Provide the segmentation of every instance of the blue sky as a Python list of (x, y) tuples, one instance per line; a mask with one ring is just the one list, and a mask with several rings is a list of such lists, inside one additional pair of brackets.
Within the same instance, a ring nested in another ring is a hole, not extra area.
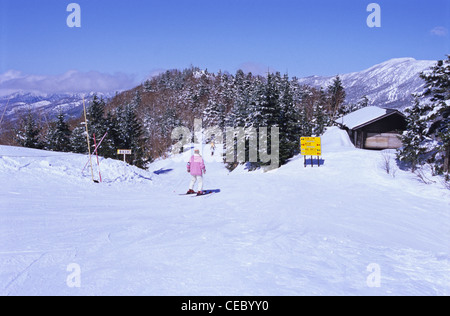
[[(0, 0), (0, 86), (10, 79), (25, 78), (35, 80), (51, 77), (56, 81), (69, 74), (78, 74), (80, 80), (87, 80), (90, 74), (97, 79), (104, 75), (112, 82), (114, 77), (120, 78), (114, 89), (139, 82), (157, 71), (176, 68), (181, 69), (194, 65), (215, 72), (221, 70), (233, 73), (240, 68), (258, 73), (271, 69), (299, 77), (314, 75), (333, 75), (362, 70), (391, 58), (408, 57), (431, 60), (443, 59), (450, 51), (450, 0), (385, 0), (381, 1), (347, 0), (163, 0), (156, 1), (142, 0), (113, 1), (97, 0)], [(65, 8), (73, 1), (81, 6), (81, 28), (69, 28), (65, 22), (69, 14)], [(373, 1), (381, 6), (381, 28), (369, 28), (365, 22), (369, 14), (365, 9)]]

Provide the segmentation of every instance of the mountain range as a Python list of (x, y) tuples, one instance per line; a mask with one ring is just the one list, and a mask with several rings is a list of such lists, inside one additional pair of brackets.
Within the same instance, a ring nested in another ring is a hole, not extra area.
[[(347, 94), (346, 103), (356, 103), (364, 96), (368, 97), (370, 105), (403, 110), (411, 104), (413, 93), (417, 93), (423, 90), (424, 83), (419, 74), (435, 65), (436, 61), (416, 60), (412, 58), (400, 58), (387, 61), (362, 71), (339, 75)], [(40, 95), (24, 92), (17, 92), (0, 98), (0, 116), (7, 120), (14, 121), (29, 110), (49, 119), (53, 118), (61, 111), (71, 118), (79, 117), (83, 108), (83, 98), (88, 102), (92, 99), (94, 92), (86, 94), (77, 93), (73, 94), (54, 94)], [(335, 77), (312, 76), (298, 79), (300, 83), (306, 85), (325, 88), (331, 84)], [(97, 94), (106, 99), (114, 95), (112, 94)]]
[[(425, 83), (420, 77), (420, 73), (427, 71), (436, 64), (436, 61), (416, 60), (412, 58), (400, 58), (387, 61), (369, 68), (363, 71), (339, 75), (346, 92), (346, 102), (355, 104), (365, 95), (369, 100), (369, 105), (402, 110), (411, 105), (412, 99), (412, 94), (423, 91)], [(328, 87), (336, 77), (325, 77), (313, 76), (299, 79), (300, 83), (316, 87)]]
[(88, 93), (79, 93), (71, 94), (67, 93), (61, 94), (37, 94), (26, 92), (16, 92), (16, 93), (1, 97), (0, 98), (0, 117), (4, 116), (5, 121), (14, 121), (30, 111), (50, 120), (57, 116), (61, 112), (70, 118), (75, 118), (79, 117), (83, 110), (83, 99), (87, 105), (91, 101), (94, 95), (107, 99), (113, 95), (92, 92)]

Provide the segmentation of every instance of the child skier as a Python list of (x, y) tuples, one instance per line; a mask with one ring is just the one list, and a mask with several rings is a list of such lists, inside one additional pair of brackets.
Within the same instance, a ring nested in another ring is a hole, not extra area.
[(190, 159), (190, 160), (187, 165), (187, 170), (191, 175), (192, 177), (190, 185), (189, 190), (186, 194), (194, 194), (197, 193), (193, 190), (196, 182), (198, 181), (198, 188), (197, 195), (202, 195), (203, 193), (203, 176), (206, 172), (204, 161), (198, 149), (195, 149), (194, 154)]

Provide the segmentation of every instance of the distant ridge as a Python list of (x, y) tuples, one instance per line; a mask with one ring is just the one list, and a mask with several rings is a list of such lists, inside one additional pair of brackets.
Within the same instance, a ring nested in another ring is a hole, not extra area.
[[(357, 103), (365, 94), (369, 100), (369, 105), (402, 110), (411, 104), (413, 93), (422, 92), (425, 83), (419, 76), (421, 72), (426, 71), (437, 63), (434, 61), (417, 60), (413, 58), (396, 58), (371, 67), (363, 71), (344, 74), (339, 74), (347, 94), (346, 103)], [(88, 93), (58, 94), (35, 94), (27, 92), (17, 92), (0, 98), (0, 114), (5, 113), (5, 120), (13, 121), (29, 110), (49, 119), (53, 118), (61, 111), (71, 118), (79, 117), (82, 112), (82, 104), (83, 96), (90, 102), (95, 92)], [(325, 88), (330, 85), (335, 77), (312, 76), (299, 79), (301, 84)], [(99, 93), (98, 96), (108, 99), (114, 94), (105, 94)], [(203, 74), (199, 71), (197, 77)]]
[[(346, 102), (351, 103), (357, 103), (362, 96), (366, 95), (369, 100), (369, 105), (402, 110), (410, 105), (412, 100), (412, 94), (423, 91), (424, 82), (420, 77), (420, 73), (426, 71), (435, 65), (436, 61), (417, 60), (413, 58), (395, 58), (371, 67), (362, 71), (339, 75), (347, 94)], [(331, 84), (335, 76), (329, 77), (314, 76), (298, 79), (301, 84), (309, 85), (315, 87), (326, 87)]]

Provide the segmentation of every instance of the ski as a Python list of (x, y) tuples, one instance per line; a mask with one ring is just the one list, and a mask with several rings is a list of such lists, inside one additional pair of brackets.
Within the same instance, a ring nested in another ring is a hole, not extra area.
[(219, 190), (203, 190), (203, 194), (199, 195), (195, 194), (193, 194), (193, 197), (198, 197), (205, 196), (213, 194), (218, 193), (221, 191)]
[(197, 195), (197, 193), (189, 194), (183, 193), (185, 194), (179, 194), (179, 196), (188, 196), (195, 197), (208, 195), (216, 193), (219, 193), (220, 191), (220, 189), (216, 189), (218, 190), (203, 190), (203, 194), (201, 195)]

